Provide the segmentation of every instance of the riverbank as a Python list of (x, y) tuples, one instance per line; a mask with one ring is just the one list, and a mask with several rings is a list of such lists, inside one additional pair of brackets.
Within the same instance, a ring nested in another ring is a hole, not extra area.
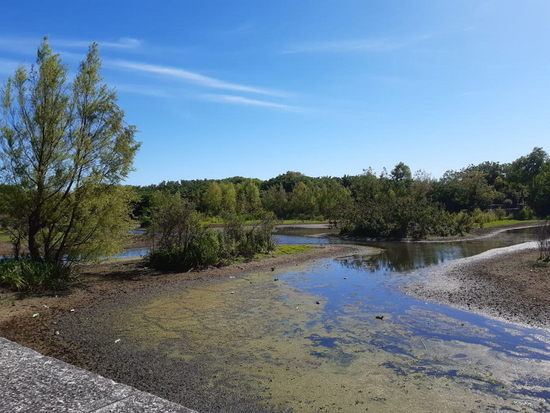
[[(202, 288), (214, 288), (218, 285), (248, 283), (250, 274), (263, 273), (275, 289), (279, 285), (277, 273), (308, 265), (317, 259), (358, 254), (376, 254), (380, 250), (360, 246), (332, 245), (322, 245), (300, 253), (269, 258), (196, 272), (163, 274), (151, 270), (143, 266), (143, 262), (122, 262), (82, 267), (80, 280), (70, 291), (56, 296), (32, 297), (17, 300), (15, 295), (0, 294), (0, 335), (6, 338), (44, 354), (112, 379), (172, 400), (191, 400), (193, 406), (216, 412), (232, 404), (241, 406), (237, 393), (215, 391), (195, 392), (204, 385), (201, 365), (195, 369), (172, 364), (172, 369), (161, 368), (164, 373), (154, 380), (150, 380), (151, 371), (159, 372), (157, 363), (165, 362), (164, 354), (155, 351), (142, 354), (126, 348), (127, 340), (120, 341), (102, 328), (95, 329), (95, 325), (101, 325), (105, 312), (130, 308), (159, 294), (181, 291), (198, 291)], [(226, 299), (231, 304), (233, 296), (229, 292)], [(255, 403), (248, 411), (257, 411)], [(174, 383), (185, 383), (184, 388)], [(185, 370), (185, 381), (181, 376)], [(272, 305), (266, 300), (264, 305)]]
[(470, 233), (463, 236), (439, 237), (430, 237), (425, 240), (420, 240), (415, 242), (445, 242), (468, 241), (477, 240), (491, 237), (496, 235), (505, 231), (538, 227), (544, 225), (545, 221), (541, 220), (542, 221), (530, 221), (523, 223), (514, 223), (503, 225), (498, 225), (473, 229)]
[(128, 295), (134, 293), (145, 293), (149, 290), (172, 289), (193, 281), (229, 277), (239, 278), (253, 272), (273, 271), (285, 267), (292, 267), (318, 259), (339, 256), (357, 254), (373, 254), (379, 251), (375, 248), (347, 245), (319, 245), (305, 251), (234, 264), (224, 267), (181, 273), (163, 273), (147, 268), (142, 260), (124, 260), (79, 267), (79, 278), (71, 284), (69, 289), (53, 295), (19, 297), (17, 293), (0, 290), (0, 336), (19, 343), (49, 356), (58, 358), (70, 362), (77, 362), (78, 366), (93, 364), (93, 356), (82, 355), (85, 360), (79, 361), (73, 358), (67, 360), (67, 354), (74, 353), (71, 343), (64, 343), (62, 334), (56, 334), (56, 320), (69, 312), (84, 311), (91, 306), (103, 301), (115, 300), (122, 295)]
[(493, 249), (481, 254), (434, 267), (424, 269), (419, 272), (419, 278), (403, 287), (404, 291), (423, 299), (435, 301), (503, 320), (528, 326), (550, 329), (550, 265), (537, 262), (538, 253), (535, 241), (509, 247)]
[(437, 243), (458, 242), (479, 240), (492, 237), (500, 233), (507, 231), (531, 228), (535, 228), (544, 225), (545, 221), (530, 221), (523, 223), (516, 223), (472, 229), (470, 233), (460, 236), (454, 236), (438, 237), (432, 236), (425, 239), (418, 239), (402, 238), (398, 239), (386, 238), (374, 238), (333, 234), (326, 234), (326, 236), (338, 238), (348, 241), (371, 242), (400, 242), (423, 243)]

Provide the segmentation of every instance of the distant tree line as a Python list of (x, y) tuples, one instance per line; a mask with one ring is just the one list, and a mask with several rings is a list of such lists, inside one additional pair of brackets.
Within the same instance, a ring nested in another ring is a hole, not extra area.
[(485, 222), (505, 218), (526, 219), (550, 216), (550, 158), (542, 148), (534, 148), (532, 152), (509, 163), (486, 162), (461, 169), (448, 171), (439, 179), (434, 179), (421, 171), (413, 174), (407, 165), (399, 163), (389, 172), (385, 170), (377, 174), (369, 168), (362, 175), (338, 177), (310, 177), (298, 172), (288, 172), (266, 181), (239, 177), (216, 180), (192, 180), (168, 181), (155, 185), (136, 187), (138, 198), (134, 205), (134, 213), (145, 226), (149, 225), (153, 198), (156, 192), (177, 193), (188, 202), (206, 219), (214, 220), (237, 214), (246, 219), (255, 219), (270, 211), (279, 219), (314, 220), (337, 220), (344, 232), (361, 236), (399, 238), (421, 238), (431, 235), (447, 236), (464, 233)]

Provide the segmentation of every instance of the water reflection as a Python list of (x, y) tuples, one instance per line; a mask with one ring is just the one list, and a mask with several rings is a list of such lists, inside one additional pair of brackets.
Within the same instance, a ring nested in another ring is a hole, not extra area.
[[(351, 267), (360, 267), (374, 271), (387, 270), (395, 272), (404, 272), (442, 263), (461, 258), (476, 255), (490, 249), (503, 247), (534, 240), (538, 237), (536, 228), (527, 228), (502, 232), (492, 237), (472, 241), (431, 243), (427, 242), (418, 243), (412, 242), (378, 242), (374, 241), (366, 242), (353, 241), (352, 243), (366, 245), (384, 249), (383, 253), (374, 257), (353, 256), (341, 261), (343, 265)], [(278, 244), (296, 243), (310, 244), (341, 243), (350, 242), (334, 238), (317, 238), (291, 235), (285, 234), (275, 235)]]

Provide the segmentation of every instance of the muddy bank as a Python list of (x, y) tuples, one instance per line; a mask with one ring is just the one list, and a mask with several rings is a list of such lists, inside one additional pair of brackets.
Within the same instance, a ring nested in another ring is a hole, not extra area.
[[(130, 349), (125, 347), (126, 339), (119, 346), (111, 336), (112, 332), (107, 331), (95, 321), (105, 316), (105, 309), (118, 310), (129, 307), (163, 291), (195, 290), (199, 286), (203, 288), (212, 288), (227, 281), (248, 283), (248, 274), (262, 272), (276, 277), (278, 270), (297, 267), (316, 259), (359, 253), (377, 253), (376, 249), (353, 246), (337, 246), (328, 245), (318, 247), (303, 253), (272, 258), (203, 271), (180, 274), (158, 274), (146, 268), (139, 262), (128, 262), (84, 267), (79, 282), (67, 293), (47, 297), (33, 297), (17, 300), (13, 294), (0, 294), (0, 335), (45, 354), (124, 383), (131, 383), (139, 388), (173, 400), (186, 401), (190, 405), (210, 411), (233, 406), (239, 411), (257, 411), (260, 398), (249, 398), (254, 391), (243, 389), (243, 398), (228, 383), (225, 391), (196, 391), (204, 386), (203, 381), (206, 364), (200, 360), (195, 363), (171, 361), (167, 367), (165, 355), (157, 351)], [(155, 379), (151, 380), (151, 371), (156, 371)], [(274, 277), (272, 284), (278, 285)]]
[(550, 265), (537, 262), (538, 254), (535, 241), (509, 247), (493, 249), (481, 254), (419, 271), (417, 279), (402, 287), (405, 292), (427, 300), (432, 300), (516, 323), (533, 327), (550, 328)]
[[(55, 333), (55, 319), (71, 310), (84, 309), (97, 303), (136, 292), (176, 288), (189, 282), (210, 279), (221, 279), (229, 277), (242, 277), (249, 273), (275, 270), (284, 267), (291, 267), (317, 259), (350, 254), (376, 252), (375, 248), (347, 245), (321, 245), (305, 252), (234, 264), (224, 267), (181, 273), (163, 273), (147, 268), (142, 260), (127, 260), (113, 261), (103, 264), (81, 266), (78, 270), (79, 276), (66, 291), (60, 291), (53, 295), (49, 294), (42, 296), (21, 296), (17, 293), (0, 290), (0, 335), (50, 356), (63, 358), (63, 350), (58, 347), (58, 337), (52, 337)], [(39, 316), (32, 318), (37, 312)]]

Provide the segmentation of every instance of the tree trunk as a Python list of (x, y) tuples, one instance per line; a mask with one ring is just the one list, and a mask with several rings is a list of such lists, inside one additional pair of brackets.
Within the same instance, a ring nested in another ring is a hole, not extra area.
[(41, 261), (42, 259), (40, 251), (39, 245), (36, 238), (40, 230), (39, 220), (36, 213), (33, 213), (29, 218), (28, 244), (30, 256), (33, 261)]

